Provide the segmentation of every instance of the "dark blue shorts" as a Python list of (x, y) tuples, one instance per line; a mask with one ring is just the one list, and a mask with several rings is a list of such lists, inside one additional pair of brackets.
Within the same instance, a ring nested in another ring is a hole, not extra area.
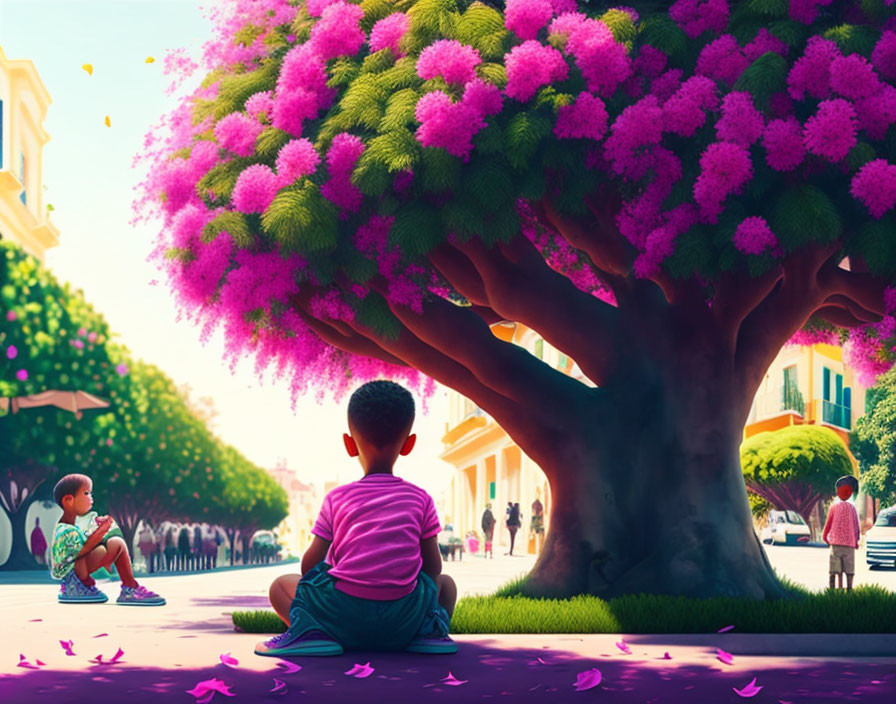
[(450, 618), (445, 610), (438, 602), (438, 588), (430, 576), (421, 571), (418, 575), (416, 586), (412, 592), (401, 599), (384, 601), (360, 598), (345, 593), (335, 587), (335, 580), (329, 575), (330, 565), (322, 561), (304, 575), (297, 585), (296, 593), (290, 608), (290, 629), (297, 636), (309, 630), (322, 630), (341, 644), (345, 650), (404, 650), (415, 637), (436, 634), (446, 637), (449, 633)]

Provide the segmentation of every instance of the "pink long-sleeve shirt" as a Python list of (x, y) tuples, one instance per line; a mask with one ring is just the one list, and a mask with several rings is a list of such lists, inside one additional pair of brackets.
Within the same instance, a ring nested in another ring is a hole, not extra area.
[(855, 508), (850, 502), (839, 500), (832, 505), (829, 511), (823, 533), (823, 539), (830, 544), (858, 548), (860, 530), (857, 512)]

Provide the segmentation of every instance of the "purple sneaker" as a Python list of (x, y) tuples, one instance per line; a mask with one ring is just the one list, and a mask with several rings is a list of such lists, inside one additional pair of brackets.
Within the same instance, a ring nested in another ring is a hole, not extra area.
[(287, 631), (256, 645), (255, 654), (266, 656), (302, 655), (323, 656), (342, 655), (343, 651), (342, 646), (323, 631), (317, 630), (308, 631), (297, 637), (288, 629)]
[(58, 597), (59, 603), (103, 603), (108, 601), (108, 596), (94, 586), (86, 586), (72, 571), (63, 579)]
[(430, 654), (453, 654), (457, 652), (458, 648), (456, 643), (448, 636), (444, 636), (440, 634), (434, 634), (427, 636), (416, 637), (405, 649), (406, 652), (412, 652)]
[(122, 585), (121, 592), (116, 602), (117, 604), (124, 605), (151, 606), (160, 606), (166, 604), (166, 600), (157, 594), (149, 590), (142, 586), (133, 587), (129, 587)]

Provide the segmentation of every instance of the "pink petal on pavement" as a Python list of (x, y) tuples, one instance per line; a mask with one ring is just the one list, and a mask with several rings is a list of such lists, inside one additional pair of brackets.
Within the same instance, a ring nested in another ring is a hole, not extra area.
[(732, 688), (735, 693), (742, 697), (747, 698), (755, 696), (764, 686), (756, 686), (756, 678), (754, 677), (752, 681), (740, 690), (736, 688)]
[(219, 655), (220, 661), (225, 665), (229, 667), (234, 667), (239, 665), (239, 661), (231, 656), (229, 652)]
[(107, 637), (110, 634), (106, 633), (103, 633), (93, 636), (93, 638)]
[(672, 659), (671, 656), (668, 651), (664, 653), (663, 659), (669, 660)]
[(464, 680), (462, 681), (455, 678), (449, 670), (448, 676), (442, 679), (441, 682), (446, 685), (454, 686), (458, 686), (464, 684), (468, 682), (468, 680)]
[(23, 654), (20, 654), (20, 658), (17, 666), (23, 668), (28, 669), (32, 669), (36, 670), (40, 668), (36, 665), (30, 663)]
[(583, 691), (598, 686), (602, 679), (601, 672), (596, 668), (584, 671), (577, 673), (577, 680), (574, 686), (575, 686), (576, 691)]
[(67, 656), (73, 656), (77, 655), (72, 651), (73, 645), (73, 641), (69, 640), (70, 641), (65, 641), (59, 640), (60, 644), (64, 651)]
[(717, 659), (725, 664), (730, 665), (733, 663), (733, 655), (721, 649), (717, 649)]
[(120, 647), (115, 654), (108, 662), (108, 663), (112, 664), (117, 663), (124, 654), (124, 652)]
[(91, 659), (91, 662), (94, 662), (98, 664), (103, 664), (103, 656), (99, 653), (95, 658)]
[(623, 640), (615, 644), (618, 649), (623, 652), (627, 654), (631, 654), (631, 651), (627, 643)]
[(729, 625), (718, 630), (717, 633), (722, 633), (727, 632), (735, 628), (735, 626), (733, 625)]
[(285, 682), (279, 679), (273, 678), (274, 683), (274, 687), (268, 692), (272, 693), (276, 693), (285, 694), (287, 690), (287, 686)]
[(36, 659), (35, 662), (36, 665), (41, 666), (46, 666), (46, 663), (42, 662), (40, 659)]
[(230, 690), (228, 685), (222, 681), (215, 678), (198, 682), (192, 690), (185, 691), (195, 697), (202, 697), (209, 693), (218, 692), (227, 696), (236, 696)]
[(276, 664), (279, 667), (281, 667), (285, 670), (285, 674), (292, 674), (298, 672), (303, 668), (301, 666), (296, 664), (289, 661), (282, 660), (278, 660)]
[(362, 665), (356, 663), (355, 666), (343, 674), (353, 676), (360, 679), (368, 677), (376, 670), (370, 666), (369, 660), (366, 664)]
[(40, 618), (36, 618), (38, 619), (32, 619), (28, 621), (30, 622), (41, 622), (44, 620)]
[(199, 698), (195, 699), (195, 704), (209, 704), (215, 694), (215, 690), (209, 690), (206, 694)]

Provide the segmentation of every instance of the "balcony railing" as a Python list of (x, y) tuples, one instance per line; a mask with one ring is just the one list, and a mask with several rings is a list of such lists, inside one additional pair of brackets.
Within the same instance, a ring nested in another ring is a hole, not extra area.
[(847, 430), (851, 429), (851, 408), (846, 406), (839, 405), (829, 401), (825, 400), (822, 403), (822, 418), (823, 422), (840, 427)]
[(804, 416), (805, 409), (805, 405), (803, 397), (797, 386), (792, 384), (785, 384), (782, 390), (782, 404), (781, 411), (792, 410)]
[(792, 411), (804, 416), (804, 401), (801, 393), (795, 388), (788, 388), (782, 385), (775, 390), (764, 393), (756, 394), (747, 423), (753, 423), (776, 416), (787, 411)]

